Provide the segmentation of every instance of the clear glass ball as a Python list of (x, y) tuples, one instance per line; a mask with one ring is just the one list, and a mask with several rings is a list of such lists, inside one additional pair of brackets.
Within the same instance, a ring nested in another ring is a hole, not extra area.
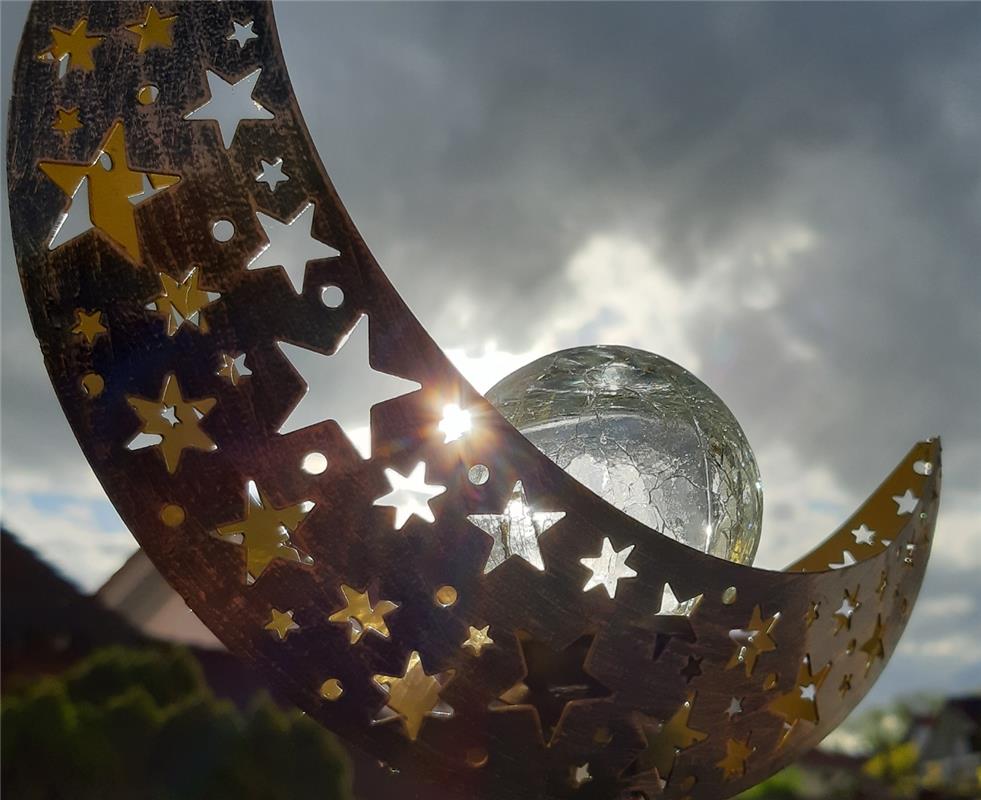
[(759, 543), (762, 514), (762, 490), (757, 462), (742, 429), (725, 403), (706, 385), (678, 364), (655, 354), (628, 347), (603, 345), (568, 349), (541, 358), (510, 374), (492, 387), (485, 397), (539, 450), (582, 484), (631, 517), (696, 550), (743, 564), (752, 563)]

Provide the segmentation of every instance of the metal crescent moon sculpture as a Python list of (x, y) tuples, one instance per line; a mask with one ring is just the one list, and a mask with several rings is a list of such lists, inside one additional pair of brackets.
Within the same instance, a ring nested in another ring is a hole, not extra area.
[[(111, 500), (154, 564), (221, 641), (306, 712), (388, 767), (373, 778), (374, 790), (421, 798), (610, 798), (622, 793), (713, 799), (729, 796), (765, 778), (820, 741), (864, 696), (897, 646), (926, 569), (939, 500), (940, 443), (918, 443), (860, 509), (820, 546), (783, 572), (739, 566), (683, 546), (614, 510), (545, 458), (467, 384), (408, 309), (372, 256), (326, 176), (291, 89), (270, 5), (247, 3), (81, 3), (35, 4), (21, 42), (9, 121), (8, 186), (12, 227), (23, 288), (52, 382), (78, 440)], [(580, 559), (599, 553), (606, 538), (618, 553), (631, 546), (630, 577), (615, 592), (583, 591), (590, 574)], [(437, 425), (446, 402), (458, 402), (474, 414), (474, 430), (449, 444)], [(344, 393), (348, 367), (366, 372), (389, 398), (372, 405)], [(304, 411), (315, 424), (294, 415), (310, 384), (325, 381), (343, 398)], [(349, 439), (352, 414), (370, 424), (371, 456), (364, 459)], [(303, 374), (293, 366), (298, 350), (317, 357), (320, 369)], [(660, 608), (666, 587), (688, 609), (687, 615)], [(474, 465), (486, 466), (486, 482), (469, 480)]]

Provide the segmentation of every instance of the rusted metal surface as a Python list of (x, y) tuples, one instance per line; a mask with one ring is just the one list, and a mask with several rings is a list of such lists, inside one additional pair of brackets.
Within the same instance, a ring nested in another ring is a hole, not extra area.
[[(23, 288), (52, 382), (84, 452), (124, 520), (160, 571), (223, 642), (308, 713), (386, 766), (365, 783), (367, 793), (426, 798), (610, 798), (626, 790), (713, 800), (736, 793), (781, 768), (822, 739), (867, 692), (896, 646), (924, 576), (939, 499), (940, 442), (918, 443), (853, 518), (788, 573), (743, 567), (700, 554), (646, 528), (607, 505), (539, 454), (463, 380), (395, 292), (341, 205), (310, 140), (291, 89), (271, 10), (265, 3), (159, 3), (157, 16), (174, 19), (142, 36), (131, 28), (150, 19), (143, 3), (46, 3), (33, 7), (19, 51), (9, 121), (8, 180), (11, 220)], [(371, 367), (422, 385), (371, 410), (372, 458), (363, 461), (323, 406), (323, 422), (283, 435), (276, 432), (304, 393), (304, 383), (276, 343), (289, 342), (331, 354), (364, 313), (369, 317)], [(157, 193), (133, 207), (134, 243), (118, 195), (130, 183), (87, 172), (92, 230), (50, 250), (47, 243), (82, 166), (95, 165), (115, 125), (121, 125), (128, 170), (157, 176)], [(538, 540), (545, 570), (514, 556), (484, 574), (493, 541), (467, 516), (500, 513), (519, 480), (536, 511), (565, 512)], [(246, 269), (266, 241), (257, 212), (285, 222), (314, 202), (312, 236), (341, 254), (309, 262), (300, 294), (282, 269)], [(208, 98), (207, 69), (233, 83), (261, 68), (253, 96), (273, 117), (242, 122), (226, 150), (217, 123), (184, 117)], [(261, 511), (281, 521), (296, 559), (277, 548), (264, 564), (223, 534), (247, 517), (249, 481), (261, 489)], [(407, 475), (422, 460), (427, 483), (446, 487), (429, 501), (433, 523), (414, 515), (396, 531), (392, 508), (373, 503), (391, 491), (385, 468)], [(126, 447), (141, 429), (140, 398), (195, 429), (175, 463), (154, 446)], [(589, 574), (580, 562), (609, 537), (617, 550), (634, 545), (628, 564), (636, 573), (610, 598), (604, 590), (582, 591)], [(351, 600), (341, 586), (366, 594), (387, 627), (355, 637), (338, 613)], [(438, 429), (441, 408), (456, 401), (474, 414), (474, 431), (449, 444)], [(702, 595), (691, 617), (657, 615), (666, 581), (680, 600)], [(273, 191), (255, 179), (262, 162), (282, 158), (291, 178)], [(65, 39), (83, 19), (98, 45), (81, 43), (64, 63)], [(193, 267), (198, 288), (221, 295), (211, 303), (175, 288)], [(336, 310), (320, 303), (320, 286), (340, 285), (346, 299)], [(327, 471), (311, 476), (299, 468), (310, 451), (327, 455)], [(244, 353), (251, 376), (232, 381), (227, 358)], [(250, 19), (257, 37), (242, 46), (228, 35)], [(216, 241), (211, 224), (223, 218), (235, 225), (230, 241)], [(477, 487), (467, 479), (475, 463), (489, 467), (489, 481)], [(893, 498), (909, 490), (919, 500), (909, 514)], [(180, 385), (179, 403), (163, 396), (169, 374)], [(461, 646), (486, 626), (492, 645)], [(433, 600), (446, 585), (456, 589), (455, 603)], [(871, 544), (852, 533), (863, 523), (876, 534)], [(154, 304), (168, 284), (178, 303)], [(78, 108), (79, 129), (58, 113)], [(513, 691), (529, 672), (527, 693)]]

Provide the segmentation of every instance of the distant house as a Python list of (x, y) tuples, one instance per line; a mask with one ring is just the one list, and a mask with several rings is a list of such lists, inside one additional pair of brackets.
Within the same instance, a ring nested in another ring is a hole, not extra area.
[(918, 747), (921, 783), (926, 789), (941, 793), (937, 796), (952, 796), (975, 797), (981, 796), (981, 695), (948, 699), (939, 712), (931, 716), (915, 718), (908, 738)]
[(178, 593), (170, 587), (151, 562), (142, 549), (135, 552), (108, 580), (94, 595), (103, 606), (116, 612), (134, 628), (150, 638), (212, 650), (224, 650), (223, 645), (187, 606)]

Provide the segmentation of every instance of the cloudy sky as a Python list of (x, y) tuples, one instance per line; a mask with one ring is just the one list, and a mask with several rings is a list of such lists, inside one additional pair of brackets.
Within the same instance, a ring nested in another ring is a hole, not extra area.
[[(729, 404), (755, 448), (764, 480), (765, 517), (758, 565), (782, 567), (836, 527), (917, 440), (939, 433), (944, 439), (944, 497), (930, 572), (909, 629), (871, 700), (916, 690), (951, 691), (976, 687), (981, 673), (981, 190), (981, 5), (480, 5), (277, 5), (278, 22), (295, 89), (327, 169), (379, 261), (424, 324), (480, 390), (535, 356), (579, 344), (620, 343), (658, 352), (690, 368)], [(87, 466), (57, 406), (20, 296), (4, 206), (2, 320), (2, 522), (86, 588), (95, 588), (136, 548)], [(2, 4), (3, 105), (6, 110), (12, 64), (26, 7)]]

